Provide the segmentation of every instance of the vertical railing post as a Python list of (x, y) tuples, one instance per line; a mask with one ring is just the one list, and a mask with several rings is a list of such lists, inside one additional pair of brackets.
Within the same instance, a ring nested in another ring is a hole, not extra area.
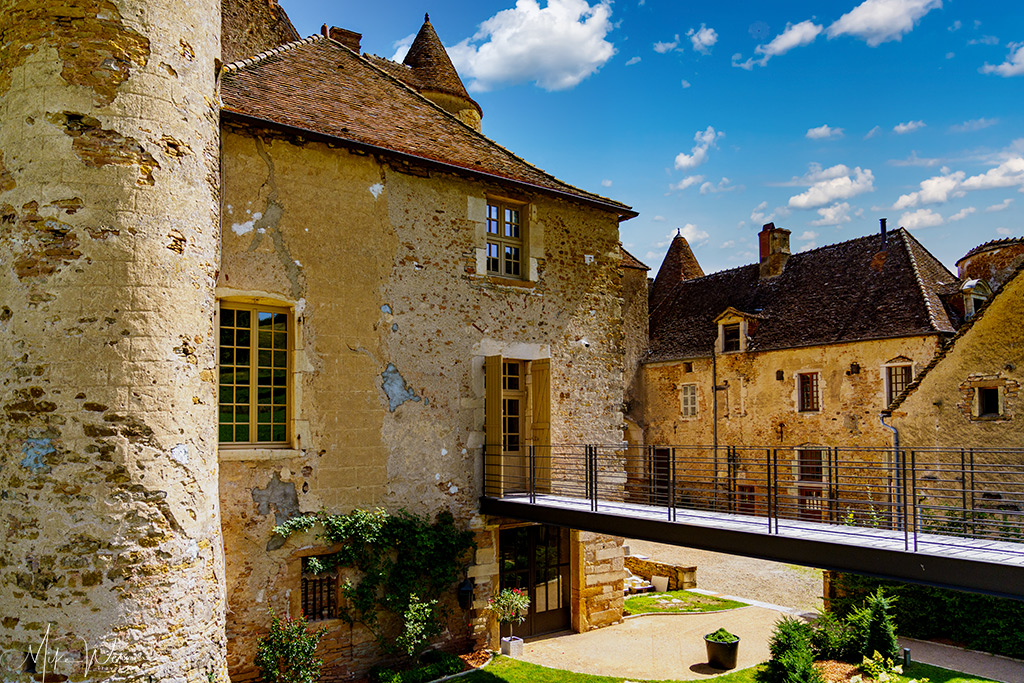
[(777, 459), (777, 449), (773, 449), (771, 452), (772, 491), (774, 500), (773, 513), (774, 531), (771, 530), (771, 524), (772, 520), (770, 520), (770, 533), (778, 534), (778, 515), (779, 499), (778, 482)]
[(970, 499), (971, 538), (976, 538), (977, 534), (976, 501), (975, 497), (976, 493), (976, 482), (975, 469), (974, 448), (969, 449), (970, 461), (970, 472), (971, 476)]
[(911, 450), (910, 455), (911, 460), (910, 465), (910, 472), (912, 479), (911, 485), (913, 520), (913, 534), (914, 542), (913, 545), (915, 553), (918, 548), (918, 535), (919, 531), (917, 481), (916, 452)]
[(529, 460), (529, 500), (531, 504), (536, 504), (536, 446), (531, 444), (528, 448)]
[(961, 509), (961, 516), (962, 530), (965, 536), (967, 535), (968, 523), (968, 502), (967, 498), (968, 485), (966, 465), (966, 453), (964, 448), (960, 448), (960, 462), (961, 500), (962, 511)]
[(909, 526), (908, 503), (908, 476), (906, 457), (905, 452), (901, 461), (902, 467), (902, 480), (904, 484), (902, 492), (901, 509), (901, 520), (904, 531), (905, 550), (909, 550), (910, 541), (909, 536), (910, 531)]
[(590, 462), (590, 473), (591, 489), (590, 494), (591, 510), (596, 512), (598, 508), (597, 491), (598, 491), (597, 474), (597, 459), (596, 446), (589, 446)]
[(669, 486), (668, 517), (669, 521), (676, 521), (675, 503), (676, 485), (676, 447), (670, 447), (669, 476)]

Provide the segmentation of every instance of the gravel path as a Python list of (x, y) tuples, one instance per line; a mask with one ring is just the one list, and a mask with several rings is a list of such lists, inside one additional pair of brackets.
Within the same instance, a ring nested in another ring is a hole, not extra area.
[(639, 540), (627, 539), (631, 554), (646, 555), (653, 560), (671, 564), (697, 566), (697, 587), (703, 589), (811, 612), (822, 610), (822, 572), (818, 569), (772, 562)]

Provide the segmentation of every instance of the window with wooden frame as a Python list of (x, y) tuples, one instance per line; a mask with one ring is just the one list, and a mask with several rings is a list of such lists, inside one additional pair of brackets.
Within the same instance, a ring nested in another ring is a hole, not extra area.
[(735, 352), (741, 350), (741, 328), (740, 323), (734, 323), (732, 324), (726, 324), (722, 326), (723, 342), (723, 352)]
[(682, 417), (693, 417), (697, 416), (697, 384), (687, 384), (681, 386), (680, 392), (681, 410)]
[(798, 410), (801, 412), (812, 412), (820, 410), (819, 389), (819, 373), (815, 372), (799, 373), (797, 377), (798, 381)]
[(551, 476), (550, 437), (550, 359), (521, 360), (489, 355), (484, 363), (485, 401), (485, 488), (489, 491), (488, 495), (501, 495), (502, 491), (523, 490), (530, 485), (530, 447), (533, 447), (534, 483), (538, 490), (549, 488)]
[(223, 445), (286, 445), (290, 443), (289, 423), (291, 410), (290, 381), (291, 360), (290, 313), (288, 308), (223, 302), (220, 307), (218, 374), (219, 410), (219, 442)]
[(912, 366), (909, 364), (901, 364), (897, 365), (887, 365), (885, 368), (886, 405), (888, 405), (904, 391), (911, 382), (912, 376)]
[(525, 255), (524, 244), (524, 207), (507, 202), (488, 199), (486, 218), (486, 269), (488, 274), (513, 279), (521, 279), (525, 277), (524, 272)]

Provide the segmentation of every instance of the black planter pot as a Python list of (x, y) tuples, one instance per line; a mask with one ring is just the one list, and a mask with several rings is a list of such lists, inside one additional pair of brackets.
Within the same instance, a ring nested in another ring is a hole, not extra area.
[(736, 668), (738, 654), (739, 638), (733, 641), (727, 642), (710, 641), (705, 637), (706, 646), (708, 659), (708, 663), (711, 667), (724, 670)]

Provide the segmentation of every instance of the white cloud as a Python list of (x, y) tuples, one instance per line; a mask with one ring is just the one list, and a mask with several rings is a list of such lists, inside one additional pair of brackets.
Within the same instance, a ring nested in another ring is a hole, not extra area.
[(600, 0), (593, 7), (585, 0), (548, 0), (546, 7), (541, 8), (536, 0), (517, 0), (516, 7), (499, 12), (482, 23), (474, 36), (447, 50), (460, 75), (467, 79), (469, 90), (486, 91), (502, 86), (532, 81), (545, 90), (552, 91), (570, 89), (602, 67), (616, 52), (614, 45), (605, 38), (612, 29), (610, 0)]
[(998, 119), (981, 117), (976, 119), (968, 120), (960, 124), (954, 125), (950, 127), (950, 132), (972, 132), (996, 125), (998, 123)]
[(680, 230), (680, 234), (684, 237), (691, 246), (700, 246), (708, 242), (709, 237), (709, 233), (699, 229), (696, 225), (688, 223)]
[(851, 35), (865, 40), (869, 46), (874, 47), (882, 43), (894, 40), (900, 41), (903, 35), (910, 32), (921, 18), (934, 9), (942, 7), (942, 0), (866, 0), (829, 26), (828, 35), (829, 39), (844, 35)]
[(952, 59), (955, 57), (955, 53), (951, 51), (946, 53), (945, 58), (948, 60)]
[(1000, 227), (996, 229), (997, 234), (1004, 236), (1008, 236), (1012, 234), (1012, 231), (1009, 229), (1004, 227)]
[(881, 126), (876, 125), (864, 136), (864, 140), (870, 139), (878, 135), (881, 131)]
[(1005, 198), (1001, 203), (989, 206), (985, 210), (986, 213), (990, 213), (1003, 211), (1009, 208), (1010, 204), (1014, 201), (1012, 198)]
[(714, 29), (708, 28), (702, 23), (700, 29), (690, 29), (686, 34), (690, 39), (694, 50), (699, 53), (706, 55), (710, 54), (710, 48), (718, 41), (718, 34)]
[(824, 28), (820, 25), (815, 24), (810, 19), (796, 24), (787, 23), (784, 31), (766, 44), (758, 45), (754, 52), (763, 56), (760, 60), (752, 57), (745, 62), (738, 62), (743, 57), (738, 53), (732, 56), (732, 65), (749, 70), (755, 65), (764, 66), (773, 57), (782, 55), (795, 48), (812, 43)]
[(613, 183), (613, 181), (609, 179), (603, 179), (601, 182), (602, 187), (612, 187)]
[(694, 168), (704, 163), (707, 159), (709, 149), (714, 146), (717, 140), (725, 135), (724, 133), (715, 131), (712, 126), (708, 126), (705, 130), (696, 132), (694, 139), (696, 143), (692, 149), (690, 154), (680, 152), (675, 159), (675, 168), (678, 170), (685, 170)]
[(727, 177), (722, 177), (719, 183), (716, 185), (710, 182), (703, 183), (700, 188), (700, 194), (704, 195), (716, 193), (733, 191), (742, 188), (742, 186), (729, 185), (730, 181)]
[(904, 213), (899, 220), (899, 225), (909, 229), (935, 227), (944, 223), (943, 219), (941, 215), (929, 209), (919, 209), (913, 212)]
[(902, 135), (917, 130), (926, 126), (924, 122), (920, 120), (916, 121), (910, 121), (897, 124), (892, 130), (897, 134)]
[(830, 206), (817, 209), (820, 218), (810, 222), (809, 224), (817, 227), (828, 226), (837, 226), (851, 221), (849, 214), (851, 206), (846, 202), (834, 204)]
[(1004, 63), (997, 65), (991, 65), (987, 63), (980, 69), (980, 73), (994, 73), (1006, 77), (1024, 75), (1024, 43), (1011, 43), (1009, 46), (1011, 51)]
[(687, 176), (677, 183), (673, 184), (670, 184), (670, 190), (681, 191), (705, 181), (705, 176), (701, 175), (694, 175), (692, 176)]
[(967, 178), (963, 183), (963, 188), (969, 190), (1001, 188), (1017, 186), (1024, 188), (1024, 156), (1017, 156), (1008, 159), (985, 173)]
[(677, 33), (672, 42), (658, 42), (654, 43), (653, 48), (658, 54), (664, 54), (674, 50), (679, 46), (680, 38)]
[(955, 20), (952, 25), (948, 26), (948, 31), (953, 32), (958, 31), (962, 26), (962, 22), (959, 20)]
[(807, 191), (790, 197), (788, 204), (789, 208), (804, 209), (817, 208), (841, 199), (845, 199), (874, 190), (873, 182), (874, 178), (871, 170), (858, 167), (851, 170), (842, 164), (822, 170), (813, 166), (808, 176), (812, 183)]
[(417, 34), (413, 33), (401, 39), (396, 41), (391, 45), (395, 50), (391, 60), (401, 64), (415, 39), (416, 35)]
[(887, 164), (894, 166), (901, 167), (910, 166), (931, 167), (939, 165), (943, 161), (938, 158), (929, 158), (919, 157), (917, 150), (913, 150), (908, 158), (903, 160), (890, 160)]
[(772, 213), (766, 213), (765, 210), (768, 205), (768, 201), (763, 201), (753, 209), (750, 216), (751, 222), (755, 225), (762, 225), (772, 220), (776, 214)]
[(817, 243), (818, 233), (814, 231), (805, 231), (796, 239), (805, 243), (800, 246), (799, 252), (803, 252), (808, 251), (817, 247)]
[(944, 203), (951, 198), (963, 196), (964, 192), (960, 187), (965, 175), (964, 171), (958, 171), (954, 173), (943, 173), (943, 175), (932, 177), (921, 182), (919, 191), (900, 196), (893, 206), (893, 210), (900, 210), (925, 204)]
[(665, 217), (661, 215), (656, 215), (652, 217), (652, 221), (658, 222), (662, 222), (667, 221)]
[(843, 136), (843, 128), (832, 128), (826, 124), (815, 128), (808, 129), (806, 135), (807, 139), (826, 139), (834, 137), (838, 138)]
[(984, 35), (977, 39), (972, 39), (967, 42), (968, 45), (985, 45), (994, 46), (999, 44), (999, 40), (997, 37), (990, 35)]
[(720, 248), (726, 249), (727, 248), (732, 248), (736, 246), (736, 244), (735, 240), (729, 240), (721, 244)]
[(640, 62), (641, 58), (639, 56), (635, 56), (631, 58), (624, 64), (627, 66), (631, 66), (636, 64)]
[(686, 89), (691, 87), (691, 86), (690, 82), (684, 79), (681, 82), (681, 84), (682, 88)]
[(959, 221), (976, 212), (976, 207), (967, 207), (948, 217), (948, 222), (954, 222)]

